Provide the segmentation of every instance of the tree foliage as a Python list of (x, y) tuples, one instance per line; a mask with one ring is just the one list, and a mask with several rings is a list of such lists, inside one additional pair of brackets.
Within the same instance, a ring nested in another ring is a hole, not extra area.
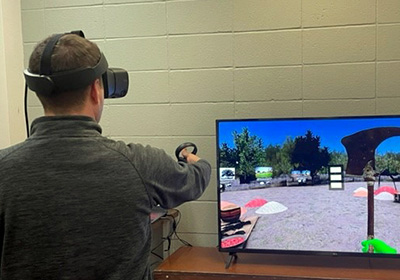
[(400, 154), (391, 152), (384, 155), (376, 155), (375, 158), (375, 167), (376, 171), (381, 172), (386, 169), (390, 174), (393, 174), (400, 173)]
[(240, 178), (241, 182), (249, 182), (255, 179), (255, 168), (257, 167), (266, 166), (273, 167), (273, 176), (278, 176), (283, 173), (289, 173), (292, 168), (292, 165), (290, 161), (292, 152), (294, 147), (294, 140), (290, 138), (287, 139), (282, 146), (278, 145), (270, 145), (264, 149), (262, 139), (255, 135), (250, 135), (248, 128), (243, 128), (241, 133), (234, 131), (233, 134), (235, 148), (230, 148), (226, 143), (222, 143), (219, 152), (220, 167), (235, 167), (236, 171), (236, 175)]
[(228, 143), (222, 143), (219, 153), (219, 165), (225, 167), (235, 167), (237, 159), (236, 153), (235, 149), (230, 148), (227, 144)]
[(273, 175), (274, 177), (278, 176), (282, 174), (289, 174), (292, 168), (293, 170), (293, 166), (291, 162), (291, 155), (293, 151), (294, 147), (294, 140), (290, 138), (287, 138), (282, 146), (278, 145), (270, 145), (267, 147), (265, 149), (266, 166), (270, 166), (273, 167)]
[(299, 136), (295, 138), (295, 142), (294, 147), (291, 158), (291, 162), (297, 169), (304, 170), (310, 170), (311, 174), (315, 175), (317, 171), (322, 167), (328, 165), (330, 159), (330, 155), (327, 147), (321, 148), (320, 145), (320, 136), (314, 136), (310, 130), (308, 130), (305, 136)]
[[(307, 131), (305, 135), (294, 138), (287, 138), (282, 145), (269, 145), (264, 148), (262, 139), (255, 135), (251, 135), (248, 128), (243, 128), (241, 132), (233, 131), (234, 147), (229, 147), (226, 143), (222, 143), (219, 150), (219, 166), (224, 167), (235, 167), (237, 177), (243, 182), (247, 183), (255, 179), (255, 167), (273, 167), (273, 178), (283, 174), (290, 174), (292, 169), (310, 170), (313, 177), (317, 172), (327, 173), (327, 165), (343, 165), (345, 168), (347, 164), (347, 157), (346, 153), (334, 151), (329, 152), (327, 147), (321, 147), (320, 137), (313, 135), (311, 131)], [(386, 153), (388, 154), (375, 156), (377, 172), (386, 169), (392, 173), (400, 173), (400, 154), (396, 153)]]
[(255, 166), (261, 166), (265, 163), (265, 159), (263, 155), (263, 149), (262, 140), (257, 136), (251, 136), (249, 130), (245, 127), (240, 134), (234, 131), (233, 136), (237, 154), (237, 173), (242, 182), (248, 182), (255, 179)]

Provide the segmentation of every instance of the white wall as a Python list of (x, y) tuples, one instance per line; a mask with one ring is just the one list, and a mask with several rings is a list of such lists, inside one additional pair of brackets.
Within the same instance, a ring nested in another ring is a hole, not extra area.
[(24, 125), (23, 104), (23, 93), (24, 87), (22, 71), (23, 69), (23, 55), (20, 1), (12, 1), (0, 0), (0, 101), (0, 149), (21, 141), (26, 137)]
[[(29, 54), (35, 42), (52, 33), (81, 29), (102, 48), (111, 65), (128, 69), (131, 81), (129, 94), (125, 99), (108, 101), (102, 123), (106, 135), (119, 139), (154, 145), (165, 149), (172, 155), (176, 146), (185, 140), (198, 143), (200, 155), (210, 161), (215, 168), (215, 118), (278, 117), (399, 114), (400, 104), (400, 0), (153, 0), (78, 0), (72, 1), (50, 0), (22, 0), (22, 12), (25, 53)], [(215, 169), (211, 185), (199, 201), (184, 204), (180, 208), (183, 215), (179, 230), (180, 237), (197, 246), (217, 246), (216, 189)], [(32, 118), (42, 113), (38, 102), (32, 98), (30, 110)]]
[[(1, 26), (0, 31), (0, 97), (2, 101), (0, 104), (0, 119), (4, 119), (0, 124), (0, 131), (4, 132), (0, 138), (0, 148), (10, 145), (9, 117), (8, 114), (9, 111), (8, 106), (8, 99), (6, 79), (5, 50), (4, 51), (5, 45), (3, 25), (3, 20), (0, 23)], [(0, 2), (0, 18), (3, 18), (3, 11), (2, 2)]]

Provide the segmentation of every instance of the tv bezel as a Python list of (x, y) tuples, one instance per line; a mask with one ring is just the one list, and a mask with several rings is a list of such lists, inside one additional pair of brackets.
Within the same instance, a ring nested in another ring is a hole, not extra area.
[(328, 251), (310, 250), (285, 250), (262, 248), (264, 249), (246, 248), (235, 247), (227, 248), (222, 248), (221, 245), (222, 236), (221, 231), (221, 216), (220, 205), (221, 201), (220, 182), (220, 159), (219, 155), (220, 151), (219, 138), (219, 124), (225, 122), (245, 122), (268, 121), (286, 121), (329, 120), (352, 119), (365, 119), (372, 118), (376, 119), (385, 118), (399, 118), (400, 122), (400, 115), (358, 115), (356, 116), (331, 116), (309, 117), (291, 117), (251, 118), (240, 118), (216, 119), (215, 123), (216, 127), (216, 156), (217, 192), (218, 234), (218, 243), (217, 247), (220, 252), (232, 254), (243, 253), (274, 254), (286, 255), (331, 256), (355, 257), (380, 258), (392, 258), (396, 259), (400, 258), (400, 251), (396, 254), (375, 253), (361, 252)]

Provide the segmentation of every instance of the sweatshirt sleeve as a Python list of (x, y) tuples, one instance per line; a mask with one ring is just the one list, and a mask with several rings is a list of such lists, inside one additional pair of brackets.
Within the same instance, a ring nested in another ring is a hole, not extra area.
[(150, 198), (155, 205), (159, 204), (165, 208), (173, 208), (187, 201), (198, 199), (202, 194), (208, 185), (210, 180), (211, 170), (211, 166), (206, 160), (202, 159), (195, 163), (189, 164), (176, 161), (163, 150), (147, 146), (145, 147), (138, 144), (129, 144), (128, 146), (132, 153), (132, 160), (147, 188)]

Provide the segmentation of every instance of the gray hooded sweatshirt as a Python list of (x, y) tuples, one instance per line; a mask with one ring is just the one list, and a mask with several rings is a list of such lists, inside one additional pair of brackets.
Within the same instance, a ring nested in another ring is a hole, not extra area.
[(179, 163), (162, 150), (136, 144), (127, 144), (109, 139), (101, 135), (101, 128), (93, 119), (83, 116), (66, 116), (62, 117), (41, 117), (32, 122), (32, 136), (21, 143), (0, 151), (0, 193), (1, 279), (151, 279), (148, 260), (150, 252), (151, 234), (151, 227), (149, 218), (152, 207), (158, 204), (165, 208), (173, 208), (185, 202), (199, 198), (209, 183), (211, 168), (207, 161), (201, 160), (193, 164)]

